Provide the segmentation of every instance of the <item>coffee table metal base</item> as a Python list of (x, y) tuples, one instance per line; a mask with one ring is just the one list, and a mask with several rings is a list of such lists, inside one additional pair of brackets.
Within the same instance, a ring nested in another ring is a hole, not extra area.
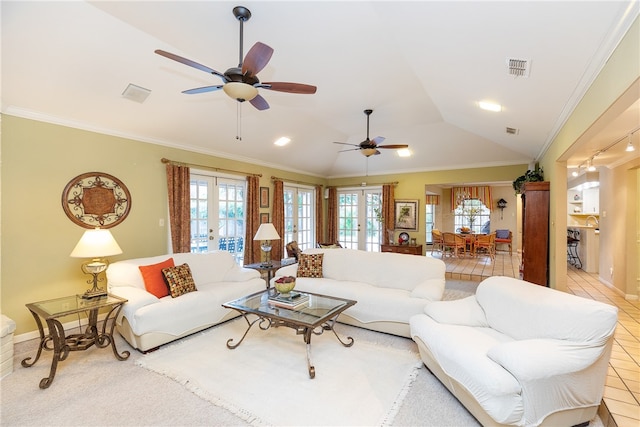
[[(238, 310), (247, 323), (248, 327), (238, 342), (234, 343), (234, 337), (227, 340), (226, 344), (229, 349), (235, 349), (242, 343), (250, 329), (257, 323), (260, 329), (267, 330), (272, 327), (278, 327), (282, 326), (291, 328), (295, 330), (297, 335), (303, 335), (304, 341), (306, 345), (306, 352), (308, 369), (309, 375), (311, 379), (315, 378), (315, 366), (313, 365), (311, 351), (311, 337), (314, 335), (320, 335), (327, 331), (332, 331), (340, 343), (346, 347), (351, 347), (355, 340), (349, 336), (344, 340), (338, 335), (334, 328), (335, 323), (339, 314), (316, 327), (311, 327), (299, 325), (294, 323), (279, 319), (274, 319), (264, 316), (262, 316)], [(250, 314), (257, 317), (253, 320), (248, 319)]]

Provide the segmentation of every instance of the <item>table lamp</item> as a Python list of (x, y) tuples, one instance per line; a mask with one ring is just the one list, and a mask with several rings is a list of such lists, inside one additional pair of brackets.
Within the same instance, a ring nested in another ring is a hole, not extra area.
[(261, 266), (270, 266), (272, 265), (270, 253), (272, 248), (271, 240), (277, 240), (281, 239), (272, 223), (262, 223), (258, 229), (254, 237), (254, 240), (259, 240), (263, 241), (261, 244), (261, 248), (265, 255), (265, 259)]
[(84, 262), (81, 267), (82, 271), (94, 277), (86, 282), (93, 285), (92, 289), (87, 290), (82, 296), (82, 298), (88, 299), (107, 295), (106, 289), (98, 288), (98, 282), (103, 281), (103, 278), (98, 278), (99, 274), (103, 272), (107, 269), (109, 263), (104, 257), (123, 253), (121, 249), (110, 232), (105, 229), (96, 228), (96, 229), (85, 231), (82, 237), (73, 250), (70, 256), (76, 258), (91, 258), (91, 260)]

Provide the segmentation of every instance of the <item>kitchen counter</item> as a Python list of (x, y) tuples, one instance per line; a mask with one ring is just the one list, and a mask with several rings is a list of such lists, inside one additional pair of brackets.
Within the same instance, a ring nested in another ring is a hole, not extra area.
[(578, 254), (582, 263), (582, 268), (585, 272), (592, 273), (598, 273), (599, 269), (599, 230), (592, 226), (576, 225), (572, 225), (567, 227), (568, 230), (577, 230), (580, 234), (580, 241), (577, 248)]

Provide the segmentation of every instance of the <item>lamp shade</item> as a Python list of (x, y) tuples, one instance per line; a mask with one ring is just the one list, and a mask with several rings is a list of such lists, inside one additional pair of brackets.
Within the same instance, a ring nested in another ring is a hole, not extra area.
[(223, 91), (229, 96), (234, 99), (241, 101), (250, 101), (258, 95), (258, 89), (253, 86), (246, 83), (238, 82), (228, 82), (223, 87)]
[(254, 240), (278, 240), (281, 239), (272, 223), (262, 223), (258, 229), (254, 237)]
[(95, 229), (85, 231), (83, 235), (69, 256), (76, 258), (96, 258), (120, 254), (123, 252), (109, 230), (97, 228)]

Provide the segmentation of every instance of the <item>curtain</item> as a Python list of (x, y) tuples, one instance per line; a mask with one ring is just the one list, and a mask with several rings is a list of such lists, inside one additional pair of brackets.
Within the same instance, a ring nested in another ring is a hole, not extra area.
[(281, 239), (279, 243), (272, 246), (271, 259), (279, 261), (283, 258), (284, 246), (287, 242), (283, 242), (284, 236), (284, 201), (283, 180), (275, 180), (274, 183), (273, 208), (272, 213), (272, 223)]
[(440, 203), (440, 196), (438, 195), (426, 195), (426, 205), (439, 205)]
[(260, 226), (259, 215), (259, 177), (251, 175), (247, 177), (247, 188), (245, 214), (245, 241), (244, 260), (244, 265), (253, 264), (261, 261), (261, 253), (260, 242), (252, 240)]
[(394, 202), (394, 184), (384, 184), (382, 188), (382, 212), (384, 220), (383, 221), (383, 228), (381, 231), (383, 234), (383, 244), (387, 244), (394, 243), (389, 241), (389, 234), (387, 230), (394, 230), (395, 215)]
[(190, 170), (188, 166), (184, 166), (167, 163), (166, 168), (168, 195), (169, 215), (172, 249), (173, 253), (185, 253), (191, 251), (190, 236)]
[(337, 190), (334, 186), (329, 188), (328, 198), (327, 229), (327, 242), (332, 242), (330, 243), (338, 242), (338, 209)]
[(315, 191), (316, 189), (315, 205), (316, 203), (315, 228), (316, 242), (324, 242), (323, 219), (323, 186), (316, 186)]
[(452, 187), (451, 192), (451, 210), (454, 211), (457, 207), (458, 195), (465, 198), (478, 199), (491, 211), (493, 210), (493, 203), (492, 198), (491, 187), (487, 186), (469, 186), (467, 187)]

